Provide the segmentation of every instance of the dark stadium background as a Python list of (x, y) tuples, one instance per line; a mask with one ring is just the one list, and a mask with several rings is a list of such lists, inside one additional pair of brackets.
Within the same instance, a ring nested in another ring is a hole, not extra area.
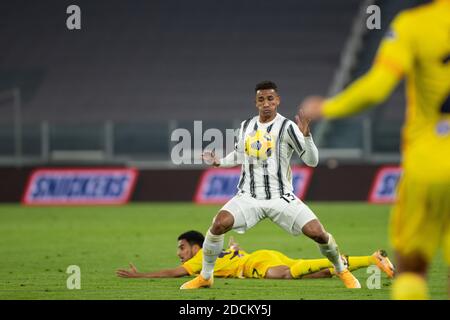
[[(3, 1), (0, 5), (0, 128), (0, 202), (19, 202), (29, 172), (36, 167), (75, 166), (136, 166), (141, 173), (133, 200), (140, 201), (191, 200), (203, 166), (193, 165), (176, 166), (170, 161), (171, 133), (174, 128), (186, 128), (192, 131), (193, 120), (203, 120), (203, 128), (236, 128), (240, 121), (254, 115), (253, 90), (255, 83), (269, 78), (278, 84), (282, 98), (280, 112), (292, 119), (302, 98), (310, 94), (332, 94), (368, 69), (379, 41), (395, 13), (423, 1), (359, 1), (355, 0), (281, 1), (174, 1)], [(316, 169), (306, 200), (365, 200), (375, 173), (380, 166), (399, 163), (400, 128), (403, 117), (404, 104), (401, 86), (383, 107), (351, 119), (317, 124), (312, 132), (320, 149), (321, 165)], [(369, 15), (365, 10), (371, 3), (382, 7), (381, 30), (368, 30), (363, 25)], [(67, 8), (71, 3), (81, 7), (81, 30), (66, 29)], [(175, 189), (169, 194), (162, 191), (169, 185)]]

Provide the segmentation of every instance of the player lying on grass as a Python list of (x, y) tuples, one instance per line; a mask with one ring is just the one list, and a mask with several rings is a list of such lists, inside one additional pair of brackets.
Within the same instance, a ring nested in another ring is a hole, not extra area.
[[(229, 247), (220, 254), (214, 269), (214, 276), (221, 277), (246, 278), (285, 279), (318, 278), (329, 278), (335, 275), (333, 264), (327, 259), (292, 259), (277, 251), (271, 250), (260, 250), (250, 253), (244, 251), (230, 238)], [(139, 272), (134, 265), (130, 263), (130, 270), (119, 269), (116, 273), (118, 277), (129, 278), (149, 278), (180, 277), (190, 275), (198, 275), (202, 267), (202, 247), (205, 238), (199, 231), (188, 231), (179, 236), (177, 254), (181, 261), (182, 265), (176, 268), (152, 272)], [(394, 276), (394, 267), (383, 250), (379, 250), (369, 256), (342, 256), (344, 263), (350, 270), (354, 270), (372, 265), (376, 265), (391, 278)]]

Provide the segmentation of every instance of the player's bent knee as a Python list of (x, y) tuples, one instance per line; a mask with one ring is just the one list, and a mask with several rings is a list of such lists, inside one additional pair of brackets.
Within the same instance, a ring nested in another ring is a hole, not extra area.
[(232, 229), (234, 222), (234, 218), (232, 214), (227, 211), (222, 210), (218, 213), (216, 217), (214, 218), (213, 223), (210, 229), (211, 233), (216, 235), (220, 235), (225, 233)]
[(324, 244), (328, 243), (329, 236), (328, 235), (326, 232), (320, 232), (314, 236), (313, 239), (316, 242), (320, 244)]
[(304, 234), (316, 242), (322, 244), (327, 243), (329, 238), (328, 234), (324, 229), (320, 222), (317, 220), (313, 220), (309, 222), (302, 228), (303, 235)]

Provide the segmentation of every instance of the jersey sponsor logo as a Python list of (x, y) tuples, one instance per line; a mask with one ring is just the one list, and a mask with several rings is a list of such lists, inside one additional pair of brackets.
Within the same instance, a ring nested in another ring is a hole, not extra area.
[(112, 168), (104, 169), (69, 168), (65, 169), (38, 169), (33, 172), (30, 177), (22, 199), (22, 203), (28, 205), (108, 205), (123, 204), (128, 202), (134, 188), (138, 173), (137, 169), (129, 168)]
[(396, 198), (396, 191), (399, 180), (402, 173), (401, 167), (381, 167), (378, 171), (375, 177), (369, 196), (369, 202), (374, 203), (393, 203)]
[[(194, 198), (194, 202), (201, 204), (221, 204), (226, 202), (236, 195), (241, 172), (241, 168), (223, 169), (211, 168), (204, 171), (200, 179)], [(292, 167), (292, 181), (295, 195), (300, 199), (304, 198), (312, 176), (312, 169), (304, 167)]]

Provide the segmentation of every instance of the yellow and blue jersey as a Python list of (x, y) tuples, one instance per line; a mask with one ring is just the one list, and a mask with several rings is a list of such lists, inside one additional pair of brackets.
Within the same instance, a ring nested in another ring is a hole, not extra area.
[(342, 117), (361, 110), (379, 102), (386, 98), (401, 79), (406, 77), (406, 93), (407, 101), (406, 118), (402, 135), (403, 168), (405, 173), (428, 181), (450, 181), (450, 0), (436, 0), (434, 2), (401, 12), (393, 21), (390, 29), (381, 43), (371, 70), (342, 93), (326, 101), (323, 109), (325, 117), (330, 118)]
[[(223, 250), (217, 259), (214, 269), (214, 275), (218, 277), (230, 277), (239, 278), (243, 277), (243, 267), (249, 255), (244, 251), (230, 248), (226, 250)], [(202, 268), (202, 264), (203, 252), (201, 248), (195, 256), (187, 261), (182, 265), (190, 275), (195, 275), (199, 274)]]

